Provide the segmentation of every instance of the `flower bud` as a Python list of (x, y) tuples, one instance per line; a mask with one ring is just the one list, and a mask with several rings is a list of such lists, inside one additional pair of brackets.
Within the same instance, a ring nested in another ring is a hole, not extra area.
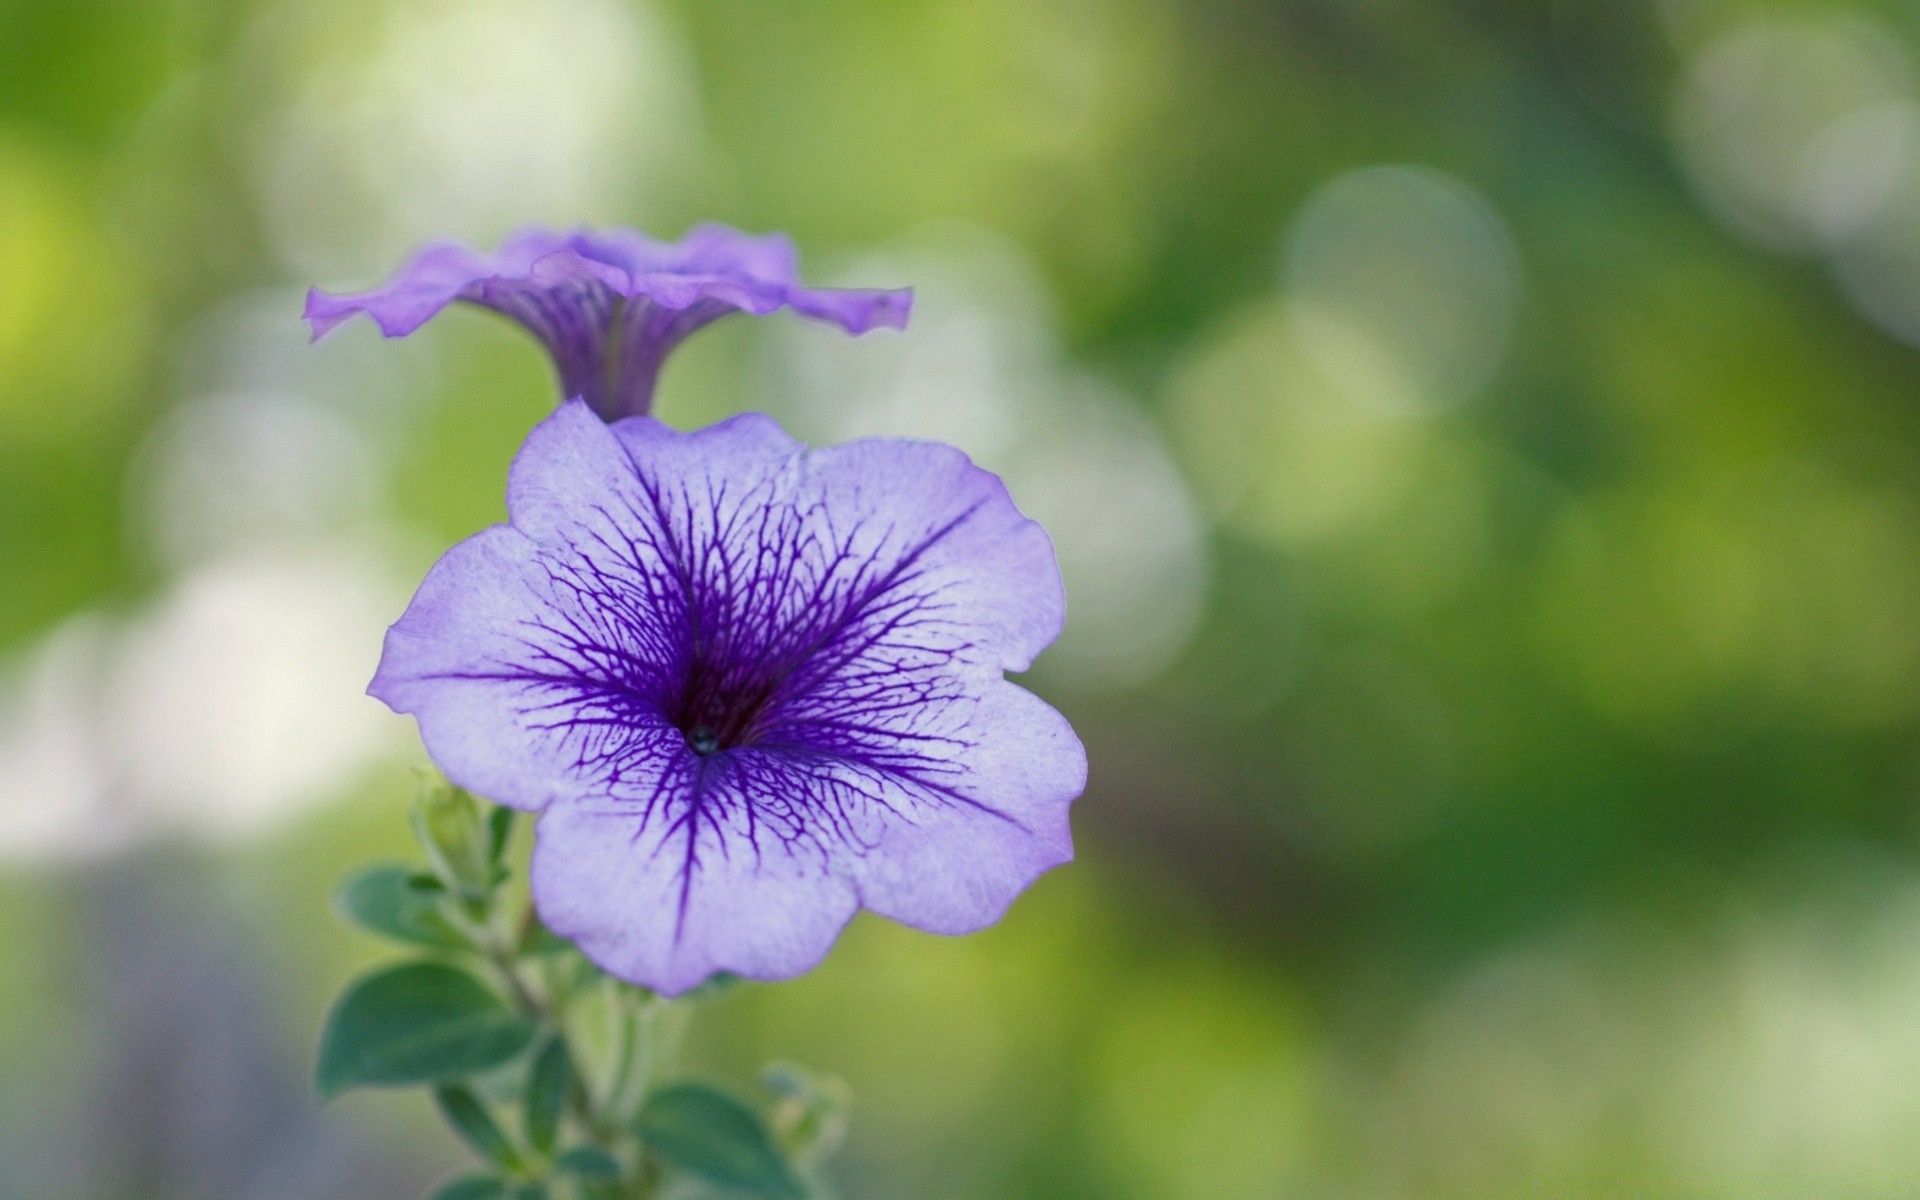
[(415, 833), (439, 878), (463, 900), (481, 900), (489, 893), (495, 875), (490, 850), (492, 838), (478, 804), (471, 795), (437, 776), (423, 777), (411, 813)]

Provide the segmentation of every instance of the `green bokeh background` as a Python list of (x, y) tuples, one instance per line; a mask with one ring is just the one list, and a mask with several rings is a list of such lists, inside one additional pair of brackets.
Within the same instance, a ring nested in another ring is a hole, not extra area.
[[(1042, 879), (995, 930), (950, 941), (862, 917), (814, 975), (733, 994), (700, 1019), (695, 1064), (732, 1080), (779, 1056), (844, 1073), (858, 1098), (844, 1191), (877, 1200), (1920, 1195), (1920, 26), (1909, 4), (1718, 0), (340, 0), (0, 0), (0, 1196), (409, 1198), (459, 1157), (417, 1097), (306, 1098), (313, 1039), (327, 999), (381, 952), (332, 918), (326, 892), (352, 864), (402, 849), (413, 732), (334, 677), (298, 673), (355, 603), (390, 617), (434, 554), (501, 515), (505, 464), (553, 396), (533, 342), (485, 314), (455, 312), (403, 344), (356, 326), (302, 350), (300, 289), (369, 284), (425, 235), (494, 239), (519, 220), (622, 222), (670, 237), (701, 218), (793, 233), (816, 278), (920, 286), (924, 320), (898, 339), (844, 340), (784, 316), (703, 333), (667, 372), (660, 415), (682, 427), (765, 406), (808, 435), (945, 432), (1075, 527), (1092, 565), (1068, 578), (1075, 612), (1116, 613), (1025, 680), (1073, 718), (1092, 760), (1074, 864)], [(277, 713), (271, 762), (227, 714)]]

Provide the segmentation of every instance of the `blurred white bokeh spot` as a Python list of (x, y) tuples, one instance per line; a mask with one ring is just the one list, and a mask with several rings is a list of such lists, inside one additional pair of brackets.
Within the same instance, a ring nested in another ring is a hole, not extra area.
[(1804, 156), (1800, 182), (1802, 206), (1808, 225), (1825, 242), (1839, 246), (1868, 229), (1876, 218), (1887, 212), (1905, 173), (1914, 166), (1916, 144), (1920, 144), (1920, 106), (1909, 99), (1865, 106), (1833, 122), (1811, 141)]
[(1899, 169), (1891, 190), (1891, 198), (1877, 209), (1873, 217), (1844, 241), (1831, 248), (1830, 264), (1841, 291), (1861, 315), (1884, 332), (1913, 346), (1920, 346), (1920, 152), (1920, 107), (1909, 106), (1903, 128), (1906, 150), (1894, 159)]
[(1913, 145), (1910, 65), (1897, 37), (1863, 15), (1833, 13), (1757, 18), (1718, 35), (1692, 58), (1674, 108), (1674, 133), (1682, 163), (1705, 203), (1735, 230), (1763, 244), (1786, 250), (1808, 250), (1857, 232), (1885, 206)]
[(915, 311), (905, 334), (848, 342), (789, 321), (769, 329), (758, 403), (809, 442), (836, 442), (860, 436), (907, 436), (948, 441), (1003, 478), (1023, 512), (1043, 524), (1053, 539), (1068, 593), (1067, 627), (1045, 660), (1048, 669), (1080, 683), (1125, 685), (1163, 669), (1189, 640), (1202, 614), (1210, 569), (1204, 522), (1156, 427), (1129, 398), (1069, 365), (1058, 343), (1046, 291), (1020, 249), (981, 229), (959, 226), (932, 227), (852, 268), (847, 279), (905, 278), (915, 281)]
[(392, 269), (394, 257), (422, 238), (447, 236), (490, 241), (521, 222), (607, 219), (636, 191), (646, 199), (698, 152), (698, 109), (691, 62), (676, 32), (652, 5), (611, 0), (406, 0), (376, 11), (352, 3), (279, 13), (292, 33), (283, 52), (294, 95), (285, 110), (269, 116), (259, 133), (268, 226), (288, 263), (319, 279), (346, 272)]
[(84, 615), (71, 618), (0, 671), (0, 862), (84, 859), (108, 853), (128, 843), (135, 831), (126, 816), (110, 811), (108, 771), (100, 753), (97, 700), (111, 650), (112, 629), (103, 617)]
[(250, 544), (265, 544), (292, 535), (315, 535), (371, 519), (378, 494), (373, 452), (362, 432), (340, 413), (290, 394), (236, 393), (202, 397), (175, 408), (149, 436), (131, 473), (130, 514), (168, 565), (178, 567)]
[(1518, 260), (1504, 222), (1485, 200), (1460, 180), (1423, 166), (1388, 165), (1347, 172), (1323, 186), (1302, 207), (1288, 232), (1282, 284), (1302, 352), (1357, 405), (1390, 413), (1419, 412), (1461, 401), (1484, 386), (1503, 360), (1511, 330), (1519, 278)]
[(357, 552), (319, 550), (255, 555), (214, 562), (188, 573), (127, 629), (103, 700), (110, 750), (119, 767), (118, 783), (160, 825), (220, 839), (258, 834), (336, 794), (395, 746), (402, 725), (364, 692), (378, 660), (384, 629), (400, 613), (406, 591), (394, 576)]

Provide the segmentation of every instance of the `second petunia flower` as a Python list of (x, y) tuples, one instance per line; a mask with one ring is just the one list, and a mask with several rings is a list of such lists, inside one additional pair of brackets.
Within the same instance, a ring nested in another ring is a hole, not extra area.
[(384, 287), (344, 295), (310, 290), (304, 312), (316, 340), (356, 314), (366, 314), (387, 337), (405, 337), (456, 300), (494, 310), (518, 322), (539, 338), (555, 361), (562, 399), (581, 397), (605, 420), (648, 413), (665, 357), (692, 333), (733, 312), (763, 315), (784, 307), (857, 335), (876, 328), (904, 329), (911, 306), (911, 290), (815, 289), (800, 284), (796, 249), (784, 234), (753, 236), (719, 224), (702, 224), (676, 242), (659, 242), (631, 229), (557, 231), (532, 227), (513, 234), (491, 256), (451, 243), (420, 250)]
[(674, 995), (723, 970), (762, 980), (792, 976), (814, 965), (860, 906), (931, 932), (963, 933), (989, 925), (1039, 873), (1072, 857), (1067, 808), (1085, 786), (1085, 751), (1062, 716), (1004, 675), (1025, 669), (1060, 630), (1065, 598), (1047, 535), (1017, 511), (1000, 481), (948, 446), (892, 439), (806, 450), (765, 416), (743, 415), (696, 433), (678, 433), (645, 416), (605, 423), (577, 399), (537, 426), (511, 468), (508, 522), (460, 543), (436, 564), (387, 640), (372, 694), (417, 719), (429, 752), (453, 781), (506, 805), (540, 812), (531, 886), (542, 919), (612, 973)]

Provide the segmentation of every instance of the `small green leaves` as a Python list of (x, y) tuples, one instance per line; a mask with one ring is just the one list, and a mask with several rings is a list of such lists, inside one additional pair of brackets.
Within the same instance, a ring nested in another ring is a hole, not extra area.
[(487, 821), (488, 833), (488, 860), (490, 865), (498, 866), (510, 841), (516, 815), (515, 810), (502, 806), (496, 806), (488, 815)]
[(357, 872), (343, 881), (335, 896), (342, 915), (368, 931), (406, 943), (445, 949), (465, 949), (469, 944), (442, 913), (434, 892), (415, 886), (410, 869), (394, 865), (375, 865)]
[(469, 1175), (448, 1181), (432, 1193), (430, 1200), (502, 1200), (506, 1195), (506, 1185), (500, 1180), (491, 1176)]
[[(832, 1078), (778, 1065), (765, 1076), (775, 1104), (770, 1119), (723, 1091), (686, 1081), (646, 1091), (647, 1084), (670, 1072), (679, 1022), (660, 1029), (659, 1012), (721, 997), (743, 981), (720, 972), (670, 1004), (648, 989), (607, 977), (570, 942), (551, 933), (523, 898), (509, 910), (503, 885), (517, 816), (513, 810), (490, 806), (436, 776), (427, 776), (411, 815), (428, 867), (372, 864), (344, 879), (335, 896), (341, 915), (368, 931), (429, 952), (356, 978), (334, 1004), (322, 1036), (315, 1081), (324, 1100), (351, 1088), (426, 1085), (454, 1133), (485, 1161), (485, 1170), (443, 1182), (430, 1200), (617, 1200), (632, 1193), (691, 1187), (742, 1197), (794, 1200), (817, 1194), (822, 1163), (842, 1139), (848, 1107), (845, 1086)], [(622, 1024), (608, 1046), (568, 1042), (574, 1001), (582, 998), (600, 1001)], [(616, 1062), (599, 1071), (582, 1054), (610, 1052)]]
[(529, 1144), (542, 1155), (550, 1154), (554, 1145), (560, 1117), (572, 1080), (572, 1066), (565, 1041), (558, 1037), (548, 1039), (530, 1073), (525, 1106), (527, 1136)]
[(355, 981), (335, 1005), (323, 1036), (317, 1074), (318, 1092), (326, 1099), (354, 1086), (391, 1086), (438, 1082), (466, 1076), (503, 1063), (523, 1051), (537, 1033), (534, 1023), (511, 1012), (494, 993), (465, 971), (437, 963), (415, 962), (380, 970)]
[(558, 1171), (585, 1180), (596, 1181), (617, 1180), (622, 1174), (621, 1164), (612, 1155), (596, 1147), (581, 1146), (570, 1149), (559, 1155), (554, 1164)]
[(483, 898), (495, 882), (495, 865), (492, 853), (493, 836), (481, 815), (479, 805), (471, 795), (437, 777), (423, 780), (411, 813), (415, 834), (441, 879), (462, 896), (470, 900)]
[(485, 1107), (467, 1086), (459, 1084), (442, 1084), (435, 1089), (434, 1096), (442, 1114), (466, 1143), (479, 1155), (503, 1170), (512, 1171), (521, 1167), (520, 1157)]
[(846, 1137), (852, 1093), (839, 1077), (809, 1070), (789, 1062), (775, 1062), (762, 1069), (762, 1084), (779, 1099), (771, 1120), (779, 1142), (793, 1161), (803, 1167), (816, 1166), (837, 1151)]
[(726, 1094), (700, 1084), (682, 1083), (662, 1089), (647, 1100), (636, 1121), (636, 1129), (647, 1146), (671, 1165), (701, 1176), (711, 1182), (757, 1196), (798, 1198), (804, 1194), (762, 1122), (750, 1109)]

